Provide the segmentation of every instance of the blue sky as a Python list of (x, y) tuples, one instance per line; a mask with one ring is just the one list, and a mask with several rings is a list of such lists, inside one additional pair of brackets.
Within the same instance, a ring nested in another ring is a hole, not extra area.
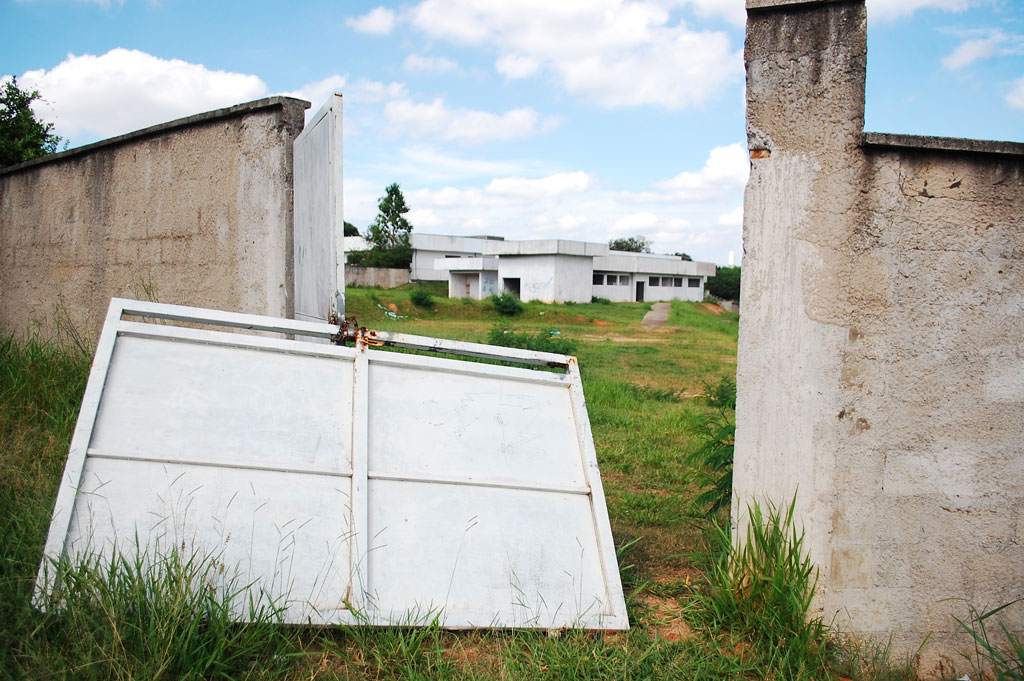
[[(46, 101), (36, 110), (75, 146), (186, 115), (275, 94), (303, 97), (318, 108), (332, 90), (344, 93), (345, 218), (363, 229), (372, 219), (385, 185), (398, 181), (405, 192), (414, 229), (422, 232), (594, 240), (639, 234), (653, 239), (655, 252), (687, 252), (695, 258), (726, 265), (731, 250), (740, 259), (743, 186), (746, 174), (742, 58), (743, 0), (516, 0), (415, 0), (402, 4), (349, 2), (0, 0), (0, 73), (39, 89)], [(866, 128), (873, 131), (1024, 141), (1024, 0), (869, 0), (869, 52)]]

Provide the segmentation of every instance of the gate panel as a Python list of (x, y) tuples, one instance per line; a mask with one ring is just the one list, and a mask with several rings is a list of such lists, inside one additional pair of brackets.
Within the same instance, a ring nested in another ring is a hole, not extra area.
[(342, 96), (334, 93), (295, 140), (293, 148), (294, 216), (294, 315), (296, 319), (328, 321), (330, 313), (344, 314), (344, 274), (342, 134)]

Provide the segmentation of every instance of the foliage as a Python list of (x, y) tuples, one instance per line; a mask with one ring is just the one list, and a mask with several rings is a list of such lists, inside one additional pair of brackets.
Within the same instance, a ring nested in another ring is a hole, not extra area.
[(491, 303), (495, 310), (500, 314), (506, 316), (515, 316), (521, 314), (525, 308), (520, 300), (510, 293), (504, 293), (491, 296)]
[(54, 124), (39, 122), (31, 108), (32, 102), (41, 98), (38, 90), (22, 90), (18, 85), (15, 77), (4, 82), (0, 94), (0, 168), (13, 165), (55, 152), (62, 138), (52, 132)]
[(643, 253), (651, 253), (652, 240), (640, 235), (630, 237), (622, 237), (609, 240), (609, 247), (611, 250)]
[(697, 506), (705, 509), (708, 515), (713, 515), (730, 505), (732, 496), (733, 463), (734, 457), (736, 388), (735, 380), (730, 376), (725, 376), (715, 385), (705, 384), (703, 399), (713, 409), (695, 417), (689, 429), (698, 445), (685, 456), (686, 460), (693, 468), (693, 480), (703, 490), (694, 497), (693, 502)]
[(699, 616), (715, 629), (723, 628), (742, 635), (753, 644), (776, 679), (822, 678), (828, 661), (826, 646), (828, 629), (819, 617), (809, 617), (817, 581), (817, 571), (803, 550), (804, 533), (796, 528), (794, 518), (796, 497), (786, 508), (778, 509), (770, 504), (766, 518), (757, 502), (747, 507), (748, 519), (744, 540), (737, 545), (732, 542), (728, 526), (715, 529), (715, 538), (720, 559), (713, 563), (707, 575), (710, 591), (698, 598), (702, 607)]
[(971, 638), (975, 646), (975, 656), (971, 661), (978, 678), (985, 679), (986, 666), (994, 672), (996, 681), (1024, 681), (1024, 639), (1017, 635), (1002, 621), (997, 621), (1003, 640), (1000, 645), (990, 633), (986, 621), (1008, 608), (1024, 600), (1020, 598), (982, 613), (978, 612), (972, 605), (969, 609), (971, 618), (967, 622), (955, 617), (957, 623)]
[(379, 250), (375, 249), (359, 251), (352, 251), (347, 254), (347, 264), (356, 267), (369, 267), (407, 269), (410, 265), (412, 260), (412, 250), (411, 246), (406, 245), (387, 249)]
[(674, 255), (680, 258), (681, 260), (686, 261), (692, 261), (692, 257), (686, 253), (682, 252), (677, 252), (672, 255)]
[(375, 250), (386, 250), (409, 246), (409, 236), (412, 226), (404, 216), (410, 210), (406, 204), (405, 199), (397, 182), (387, 186), (385, 195), (379, 198), (378, 214), (368, 228), (366, 238)]
[(611, 301), (606, 298), (593, 296), (590, 303), (605, 305), (610, 305)]
[(347, 237), (354, 236), (360, 236), (360, 233), (357, 227), (353, 224), (345, 220), (344, 227), (343, 236)]
[(707, 279), (705, 290), (712, 295), (720, 299), (736, 301), (740, 301), (740, 290), (741, 268), (738, 266), (734, 267), (718, 267), (716, 270), (716, 275)]
[(411, 302), (418, 307), (425, 309), (432, 310), (435, 308), (435, 302), (432, 294), (429, 289), (421, 286), (414, 289), (410, 295)]
[(560, 335), (555, 335), (547, 331), (538, 331), (532, 335), (516, 331), (506, 324), (497, 321), (491, 328), (487, 338), (487, 344), (568, 355), (573, 355), (576, 350), (576, 344)]

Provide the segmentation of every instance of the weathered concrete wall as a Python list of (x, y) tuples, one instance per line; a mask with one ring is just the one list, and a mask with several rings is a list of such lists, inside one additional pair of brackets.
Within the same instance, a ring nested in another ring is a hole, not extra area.
[(0, 171), (0, 329), (21, 333), (35, 329), (45, 337), (54, 336), (54, 311), (61, 297), (77, 329), (96, 338), (111, 296), (154, 297), (159, 301), (282, 316), (291, 316), (292, 142), (302, 128), (306, 101), (275, 97), (167, 123)]
[(345, 286), (372, 287), (387, 289), (394, 288), (409, 283), (410, 279), (410, 273), (409, 269), (385, 268), (355, 267), (347, 265), (345, 269)]
[[(1024, 145), (863, 134), (866, 22), (863, 1), (747, 0), (748, 135), (752, 168), (745, 199), (743, 302), (739, 347), (735, 487), (740, 507), (756, 499), (785, 505), (797, 491), (797, 517), (807, 531), (808, 550), (821, 571), (819, 602), (824, 618), (845, 631), (892, 641), (896, 653), (913, 653), (927, 640), (918, 660), (925, 675), (945, 674), (969, 644), (951, 616), (967, 616), (966, 602), (985, 609), (1024, 595), (1024, 323)], [(1024, 623), (1024, 603), (1003, 612), (1012, 627)]]

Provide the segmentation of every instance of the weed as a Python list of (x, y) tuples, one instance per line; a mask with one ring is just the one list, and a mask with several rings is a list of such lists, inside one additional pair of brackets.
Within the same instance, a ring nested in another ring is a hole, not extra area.
[(736, 389), (735, 380), (730, 376), (725, 376), (715, 385), (706, 383), (702, 399), (714, 409), (699, 415), (688, 425), (698, 445), (686, 455), (686, 461), (693, 467), (693, 482), (703, 490), (692, 499), (695, 506), (704, 510), (711, 517), (731, 504), (734, 450)]
[(517, 332), (506, 324), (498, 322), (491, 327), (487, 339), (487, 344), (560, 354), (573, 355), (577, 347), (573, 342), (558, 335), (554, 335), (549, 332), (539, 331), (533, 335)]
[(779, 509), (770, 504), (766, 517), (757, 502), (747, 507), (748, 519), (744, 541), (734, 545), (727, 527), (716, 529), (716, 537), (721, 559), (713, 562), (707, 575), (710, 591), (700, 597), (701, 615), (713, 628), (724, 628), (742, 635), (751, 642), (770, 669), (775, 670), (781, 679), (819, 678), (826, 668), (828, 629), (819, 617), (809, 617), (817, 581), (817, 570), (803, 552), (804, 534), (794, 525), (795, 497), (787, 508)]
[[(19, 661), (36, 676), (74, 676), (78, 678), (148, 678), (155, 679), (202, 678), (255, 678), (291, 668), (298, 654), (293, 638), (280, 624), (281, 612), (259, 588), (224, 574), (224, 566), (212, 555), (187, 554), (175, 548), (150, 555), (138, 551), (130, 555), (113, 551), (109, 561), (93, 558), (73, 562), (65, 559), (49, 565), (53, 590), (42, 598), (36, 626), (20, 649)], [(234, 624), (241, 614), (249, 622), (244, 625)]]
[(505, 316), (516, 316), (521, 314), (525, 308), (520, 300), (510, 293), (501, 293), (503, 294), (491, 296), (491, 304), (498, 313)]
[(418, 307), (428, 310), (433, 310), (435, 307), (433, 296), (429, 290), (423, 287), (415, 288), (410, 295), (411, 302)]
[(1017, 599), (980, 614), (974, 606), (969, 606), (970, 618), (966, 621), (954, 617), (959, 627), (971, 637), (975, 650), (974, 657), (969, 659), (978, 678), (984, 679), (988, 668), (994, 673), (996, 681), (1024, 681), (1024, 638), (1010, 630), (1004, 621), (997, 621), (1003, 641), (999, 643), (989, 630), (986, 621), (1024, 599)]

